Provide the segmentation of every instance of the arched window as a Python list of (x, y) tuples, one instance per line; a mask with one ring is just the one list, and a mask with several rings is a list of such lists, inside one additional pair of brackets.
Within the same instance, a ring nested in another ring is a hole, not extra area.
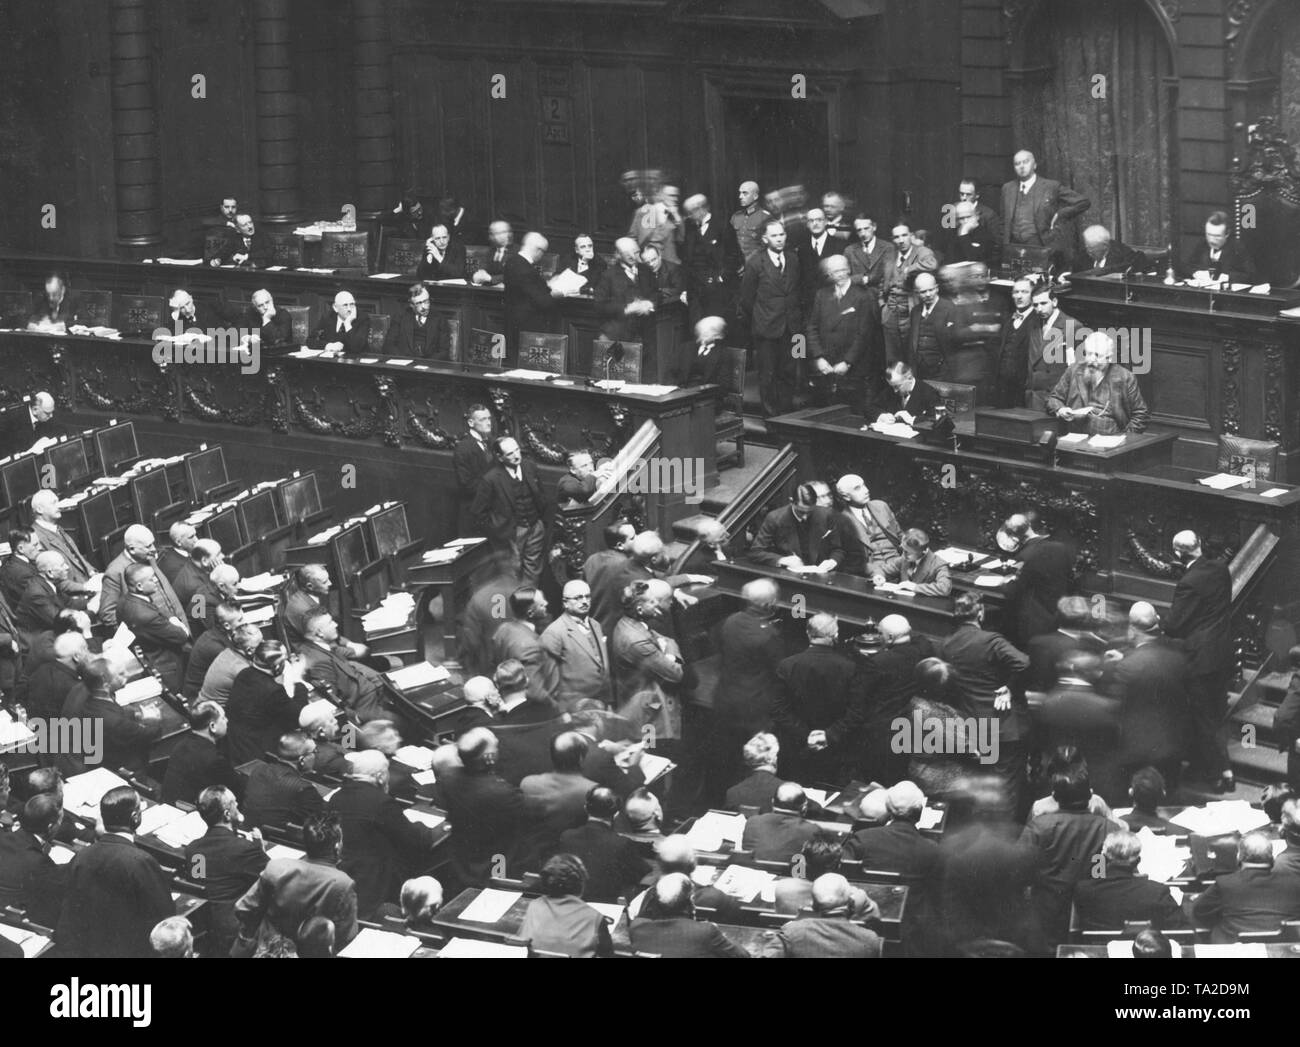
[(1171, 52), (1164, 28), (1145, 3), (1128, 0), (1092, 0), (1082, 4), (1040, 3), (1024, 24), (1009, 73), (1015, 147), (1034, 151), (1040, 172), (1090, 197), (1093, 206), (1081, 219), (1082, 225), (1105, 224), (1115, 236), (1130, 244), (1161, 247), (1172, 240), (1174, 209), (1169, 145), (1175, 128)]

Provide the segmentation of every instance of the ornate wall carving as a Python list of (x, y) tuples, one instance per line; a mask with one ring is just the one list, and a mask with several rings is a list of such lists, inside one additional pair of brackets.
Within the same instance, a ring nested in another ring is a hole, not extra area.
[(1221, 417), (1221, 428), (1224, 433), (1237, 433), (1240, 428), (1240, 379), (1242, 347), (1239, 343), (1228, 341), (1223, 343), (1222, 354), (1222, 367), (1223, 375)]

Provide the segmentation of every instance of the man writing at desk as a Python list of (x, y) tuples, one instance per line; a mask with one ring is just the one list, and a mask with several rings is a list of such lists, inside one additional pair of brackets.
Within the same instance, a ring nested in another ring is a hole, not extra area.
[(1230, 239), (1228, 228), (1229, 220), (1226, 212), (1218, 211), (1210, 215), (1206, 222), (1204, 242), (1186, 259), (1183, 275), (1199, 285), (1225, 281), (1232, 283), (1255, 282), (1255, 265), (1240, 241)]
[(839, 523), (832, 510), (817, 504), (817, 492), (813, 484), (805, 483), (798, 487), (789, 505), (769, 512), (764, 519), (749, 552), (749, 558), (759, 564), (824, 573), (835, 569), (843, 558)]
[(1145, 430), (1149, 412), (1132, 372), (1114, 362), (1114, 342), (1105, 332), (1094, 332), (1085, 339), (1082, 347), (1084, 359), (1071, 365), (1046, 399), (1046, 412), (1068, 422), (1071, 431), (1095, 434), (1140, 433)]

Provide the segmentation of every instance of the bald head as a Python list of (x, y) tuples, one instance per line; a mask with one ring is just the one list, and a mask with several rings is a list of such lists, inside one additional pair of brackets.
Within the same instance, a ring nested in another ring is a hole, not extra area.
[(634, 265), (639, 259), (639, 247), (635, 239), (628, 237), (623, 237), (616, 240), (614, 244), (615, 250), (621, 263), (625, 265)]
[(777, 789), (773, 801), (773, 806), (793, 811), (801, 811), (806, 803), (806, 797), (802, 786), (793, 782), (783, 782)]
[(671, 873), (661, 877), (652, 888), (656, 905), (659, 911), (667, 916), (685, 915), (691, 908), (691, 879), (683, 873)]
[(640, 563), (648, 564), (659, 556), (663, 550), (663, 541), (655, 531), (643, 531), (635, 536), (630, 545), (629, 551), (631, 556)]
[(842, 284), (850, 278), (850, 268), (847, 259), (841, 255), (833, 255), (820, 262), (820, 268), (824, 278), (828, 282), (834, 284)]
[(771, 611), (777, 604), (778, 592), (776, 584), (772, 580), (765, 578), (751, 580), (743, 586), (741, 592), (742, 597), (751, 609), (766, 612)]
[(462, 688), (464, 697), (469, 704), (483, 706), (498, 701), (500, 697), (497, 686), (493, 680), (485, 676), (475, 676), (465, 681)]
[(888, 791), (880, 787), (867, 793), (862, 799), (859, 806), (861, 818), (869, 822), (883, 823), (888, 817)]
[(42, 519), (51, 520), (57, 519), (60, 514), (58, 506), (58, 495), (50, 489), (42, 489), (31, 496), (30, 505), (34, 514)]
[(62, 554), (56, 551), (49, 550), (41, 552), (36, 558), (35, 567), (42, 576), (51, 577), (61, 572), (66, 573), (67, 569), (67, 563)]
[(919, 295), (937, 288), (937, 281), (933, 275), (927, 272), (921, 272), (916, 277), (914, 283), (914, 288)]
[(915, 823), (919, 818), (926, 804), (925, 796), (919, 787), (911, 781), (902, 781), (889, 788), (886, 795), (886, 804), (889, 815), (895, 819)]
[(697, 343), (704, 344), (720, 342), (725, 338), (727, 327), (725, 320), (717, 316), (706, 316), (697, 322), (694, 330)]
[(388, 758), (384, 753), (374, 749), (368, 749), (347, 754), (348, 770), (347, 777), (358, 780), (364, 780), (381, 785), (386, 783), (388, 778)]
[(878, 628), (880, 633), (887, 643), (892, 645), (910, 638), (911, 628), (909, 621), (902, 615), (892, 614), (884, 617), (879, 623)]
[(1156, 631), (1159, 624), (1159, 617), (1153, 605), (1144, 601), (1140, 601), (1133, 604), (1129, 611), (1129, 624), (1131, 628), (1139, 632), (1148, 633)]
[(53, 644), (53, 652), (56, 659), (67, 665), (76, 665), (88, 659), (89, 651), (85, 637), (80, 632), (64, 632), (55, 637)]
[(549, 246), (548, 239), (538, 232), (530, 231), (524, 235), (521, 247), (521, 253), (527, 256), (535, 264), (547, 250)]
[(1197, 533), (1191, 530), (1185, 530), (1177, 533), (1174, 537), (1172, 543), (1174, 552), (1184, 559), (1193, 559), (1199, 557), (1201, 553), (1201, 542)]
[(833, 644), (838, 637), (838, 621), (834, 615), (823, 613), (817, 613), (810, 618), (807, 627), (807, 634), (811, 643), (824, 644)]
[(183, 551), (189, 551), (197, 540), (197, 532), (193, 526), (183, 521), (178, 521), (169, 527), (169, 537), (173, 547)]
[(662, 866), (669, 871), (689, 873), (696, 866), (696, 856), (693, 848), (685, 835), (675, 834), (663, 838), (655, 845), (655, 852)]
[(336, 722), (337, 708), (330, 702), (323, 698), (311, 701), (300, 710), (298, 720), (300, 727), (304, 730), (313, 735), (321, 728)]

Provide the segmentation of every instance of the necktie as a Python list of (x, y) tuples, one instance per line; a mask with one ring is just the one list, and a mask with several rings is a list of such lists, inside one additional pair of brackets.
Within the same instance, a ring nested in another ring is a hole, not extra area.
[(1020, 187), (1021, 195), (1027, 195), (1029, 190), (1029, 184), (1022, 182)]
[(498, 248), (494, 255), (494, 259), (498, 264), (503, 260), (504, 254), (504, 249)]
[(709, 223), (707, 220), (700, 224), (700, 233), (703, 238), (707, 233)]
[(776, 267), (779, 273), (783, 274), (784, 270), (784, 260), (783, 255), (776, 255)]
[(625, 272), (631, 282), (635, 283), (636, 279), (636, 270), (632, 267), (626, 267)]
[(924, 309), (922, 315), (923, 319), (928, 319), (931, 313), (933, 307), (929, 306)]
[(1220, 256), (1220, 252), (1216, 250), (1217, 251), (1211, 251), (1210, 256), (1211, 261), (1217, 262)]
[(516, 483), (521, 482), (521, 476), (520, 472), (515, 471), (511, 471), (510, 475)]
[(697, 356), (702, 358), (708, 353), (711, 347), (711, 343), (699, 345)]
[(418, 325), (421, 329), (425, 326), (426, 318), (422, 316), (417, 316)]

